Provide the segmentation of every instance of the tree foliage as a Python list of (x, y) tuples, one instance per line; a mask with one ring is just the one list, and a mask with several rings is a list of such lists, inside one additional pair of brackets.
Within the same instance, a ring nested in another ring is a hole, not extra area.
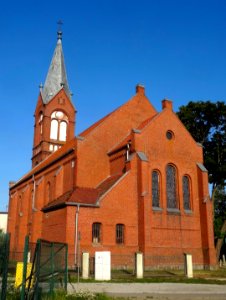
[(202, 144), (204, 153), (204, 161), (205, 165), (208, 170), (209, 174), (209, 182), (212, 183), (213, 191), (220, 185), (225, 185), (226, 177), (226, 107), (225, 103), (219, 101), (215, 103), (208, 101), (204, 102), (202, 101), (194, 102), (190, 101), (186, 106), (181, 106), (177, 114), (183, 123), (196, 141)]
[(224, 232), (222, 232), (222, 227), (226, 218), (226, 188), (222, 186), (218, 186), (216, 189), (215, 198), (215, 200), (218, 199), (215, 202), (215, 216), (214, 221), (215, 235), (217, 238), (221, 238), (224, 236)]
[(226, 189), (225, 191), (226, 183), (226, 104), (223, 102), (218, 102), (214, 103), (209, 101), (203, 102), (204, 101), (190, 102), (185, 106), (181, 106), (177, 114), (180, 119), (196, 141), (203, 145), (204, 163), (208, 171), (209, 177), (209, 181), (212, 185), (212, 193), (211, 197), (214, 204), (214, 228), (216, 243), (216, 248), (217, 258), (219, 259), (224, 237), (226, 233)]

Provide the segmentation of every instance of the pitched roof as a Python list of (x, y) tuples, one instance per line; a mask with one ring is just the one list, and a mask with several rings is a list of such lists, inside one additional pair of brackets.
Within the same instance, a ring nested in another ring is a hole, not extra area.
[(58, 209), (67, 206), (81, 205), (82, 206), (98, 206), (97, 201), (117, 182), (122, 175), (123, 174), (118, 174), (109, 177), (102, 182), (95, 188), (80, 187), (76, 187), (74, 190), (70, 190), (46, 205), (41, 209), (45, 212)]
[(159, 114), (155, 114), (155, 115), (143, 121), (136, 129), (141, 130), (149, 124), (156, 116), (157, 115)]
[(61, 158), (75, 150), (76, 144), (76, 138), (73, 139), (69, 141), (59, 149), (51, 154), (45, 159), (27, 173), (20, 179), (14, 184), (10, 187), (10, 189), (27, 180), (33, 176), (33, 175), (38, 173), (45, 168), (50, 165), (57, 160), (60, 160)]
[(47, 104), (63, 87), (70, 100), (71, 98), (70, 91), (68, 82), (67, 78), (66, 69), (64, 61), (64, 57), (63, 53), (61, 35), (60, 36), (58, 35), (57, 45), (56, 46), (52, 59), (47, 75), (45, 83), (42, 92), (42, 98), (44, 103)]
[(111, 115), (112, 115), (114, 111), (108, 114), (102, 118), (86, 129), (81, 133), (80, 132), (79, 136), (84, 137), (90, 133), (88, 132), (90, 132), (94, 129), (99, 125), (106, 119)]

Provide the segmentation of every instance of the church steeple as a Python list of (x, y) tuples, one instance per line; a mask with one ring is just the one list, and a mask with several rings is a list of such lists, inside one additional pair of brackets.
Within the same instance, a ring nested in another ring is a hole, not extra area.
[(35, 112), (34, 141), (33, 147), (32, 164), (33, 167), (39, 163), (52, 153), (74, 137), (75, 121), (75, 112), (76, 112), (71, 100), (71, 95), (67, 78), (62, 46), (62, 31), (58, 29), (57, 40), (57, 44), (53, 55), (44, 86), (40, 86), (40, 92)]
[(64, 61), (64, 58), (62, 46), (62, 31), (58, 31), (57, 34), (57, 43), (52, 59), (47, 75), (45, 83), (41, 95), (42, 93), (42, 98), (44, 103), (47, 104), (63, 87), (69, 98), (70, 99), (71, 99), (71, 95), (67, 78), (66, 69)]

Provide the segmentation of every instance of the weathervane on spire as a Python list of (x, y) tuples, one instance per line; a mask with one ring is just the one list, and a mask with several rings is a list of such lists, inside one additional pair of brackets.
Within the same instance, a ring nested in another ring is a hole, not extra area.
[(60, 20), (57, 22), (58, 26), (57, 37), (58, 40), (62, 40), (62, 27), (63, 23), (62, 20)]

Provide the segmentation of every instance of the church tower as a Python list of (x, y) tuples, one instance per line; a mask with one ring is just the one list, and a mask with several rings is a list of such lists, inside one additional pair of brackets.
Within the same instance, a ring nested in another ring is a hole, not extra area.
[(62, 32), (58, 30), (57, 37), (57, 44), (53, 55), (44, 86), (40, 86), (40, 91), (34, 116), (35, 118), (32, 163), (32, 167), (34, 167), (48, 156), (74, 137), (75, 125), (75, 115), (76, 111), (71, 100), (71, 95), (67, 78), (62, 46)]

